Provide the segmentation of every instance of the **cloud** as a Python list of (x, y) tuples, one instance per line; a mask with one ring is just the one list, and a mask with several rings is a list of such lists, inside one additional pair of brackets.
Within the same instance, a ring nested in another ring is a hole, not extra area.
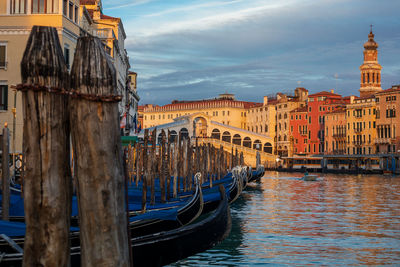
[[(370, 23), (374, 24), (375, 38), (379, 44), (379, 61), (382, 65), (382, 87), (387, 88), (396, 83), (400, 83), (400, 71), (398, 63), (400, 59), (400, 23), (397, 12), (400, 8), (400, 1), (385, 0), (385, 4), (371, 0), (334, 0), (312, 1), (306, 0), (274, 1), (263, 0), (243, 1), (200, 1), (196, 0), (172, 1), (154, 1), (142, 4), (130, 9), (118, 9), (118, 13), (109, 14), (122, 17), (128, 37), (125, 45), (131, 60), (131, 66), (138, 74), (138, 85), (142, 103), (165, 104), (174, 99), (188, 99), (214, 97), (219, 93), (227, 91), (237, 94), (239, 99), (261, 101), (262, 96), (281, 91), (292, 91), (301, 80), (301, 85), (313, 92), (335, 88), (335, 91), (344, 94), (358, 94), (359, 80), (359, 67), (362, 63), (363, 44), (367, 39)], [(333, 78), (335, 73), (339, 75), (338, 79)]]

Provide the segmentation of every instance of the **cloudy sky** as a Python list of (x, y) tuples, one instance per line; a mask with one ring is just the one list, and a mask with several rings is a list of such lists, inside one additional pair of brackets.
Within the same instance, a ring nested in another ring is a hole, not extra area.
[(211, 98), (226, 91), (234, 94), (241, 100), (262, 102), (262, 95), (273, 95), (278, 92), (291, 92), (299, 85), (308, 89), (311, 93), (331, 89), (344, 95), (358, 95), (360, 80), (359, 67), (362, 63), (363, 44), (367, 39), (371, 23), (379, 46), (379, 61), (382, 66), (382, 86), (385, 90), (395, 84), (400, 84), (400, 0), (103, 0), (103, 13), (122, 18), (127, 36), (125, 44), (129, 54), (132, 70), (138, 73), (138, 92), (141, 98), (141, 103), (166, 104), (175, 99), (186, 100)]

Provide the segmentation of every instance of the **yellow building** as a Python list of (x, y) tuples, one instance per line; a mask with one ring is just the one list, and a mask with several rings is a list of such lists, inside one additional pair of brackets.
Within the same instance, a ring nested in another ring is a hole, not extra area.
[[(80, 5), (79, 0), (49, 0), (45, 1), (31, 0), (18, 1), (16, 0), (0, 0), (0, 87), (1, 91), (0, 108), (0, 125), (3, 126), (6, 121), (9, 125), (11, 137), (11, 152), (22, 152), (22, 130), (23, 126), (22, 109), (22, 98), (20, 94), (11, 89), (11, 85), (15, 85), (21, 83), (20, 70), (20, 64), (31, 29), (33, 25), (51, 26), (57, 29), (67, 65), (71, 65), (78, 37), (80, 36), (81, 30), (79, 26), (80, 17), (79, 12)], [(16, 114), (15, 121), (12, 111), (15, 106), (16, 110)]]
[(377, 136), (376, 123), (376, 104), (374, 95), (369, 97), (363, 97), (357, 98), (351, 97), (350, 102), (351, 103), (346, 106), (347, 118), (346, 138), (347, 142), (347, 154), (375, 154), (376, 152), (375, 146), (374, 142)]
[(235, 100), (234, 95), (225, 93), (226, 94), (220, 94), (218, 98), (212, 99), (192, 101), (181, 101), (175, 100), (171, 103), (163, 106), (151, 105), (145, 105), (143, 109), (143, 128), (148, 128), (167, 123), (173, 122), (175, 118), (196, 113), (204, 113), (210, 117), (212, 121), (218, 122), (227, 125), (243, 129), (246, 129), (247, 122), (246, 118), (248, 109), (258, 103)]

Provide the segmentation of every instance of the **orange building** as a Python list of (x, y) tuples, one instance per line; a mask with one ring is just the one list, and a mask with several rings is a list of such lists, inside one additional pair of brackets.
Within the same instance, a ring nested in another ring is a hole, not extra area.
[(333, 89), (331, 92), (323, 91), (315, 94), (309, 95), (308, 100), (308, 141), (308, 148), (307, 150), (308, 154), (320, 154), (324, 153), (325, 149), (325, 119), (324, 115), (329, 112), (334, 111), (338, 105), (344, 104), (349, 102), (349, 98), (342, 98), (342, 96), (338, 94), (334, 94)]
[(307, 107), (300, 107), (290, 112), (290, 135), (291, 141), (293, 148), (293, 154), (307, 154), (308, 135), (307, 112)]
[(332, 111), (327, 113), (324, 115), (325, 119), (325, 154), (346, 154), (346, 127), (347, 123), (346, 116), (346, 110), (345, 106), (339, 106)]

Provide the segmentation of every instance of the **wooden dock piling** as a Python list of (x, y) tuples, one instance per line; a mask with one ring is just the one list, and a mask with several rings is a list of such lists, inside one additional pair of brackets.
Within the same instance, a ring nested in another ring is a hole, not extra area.
[(79, 209), (81, 252), (81, 266), (129, 266), (129, 255), (128, 238), (126, 229), (127, 219), (125, 215), (124, 186), (122, 159), (121, 138), (119, 128), (118, 102), (122, 97), (117, 96), (116, 83), (116, 73), (113, 65), (105, 51), (102, 43), (98, 38), (87, 36), (78, 39), (74, 60), (71, 72), (71, 86), (77, 94), (70, 100), (70, 113), (72, 140), (76, 160), (77, 176), (77, 193)]
[(9, 216), (10, 196), (10, 180), (9, 157), (9, 130), (6, 124), (3, 129), (2, 140), (2, 220), (7, 221), (9, 220)]
[(69, 237), (71, 210), (71, 199), (72, 191), (69, 161), (69, 144), (70, 146), (67, 99), (64, 93), (69, 91), (69, 76), (67, 67), (65, 63), (56, 28), (38, 26), (34, 26), (31, 31), (21, 63), (21, 72), (22, 84), (16, 88), (22, 91), (24, 124), (23, 133), (25, 171), (24, 176), (24, 200), (26, 231), (24, 246), (23, 266), (69, 266)]

